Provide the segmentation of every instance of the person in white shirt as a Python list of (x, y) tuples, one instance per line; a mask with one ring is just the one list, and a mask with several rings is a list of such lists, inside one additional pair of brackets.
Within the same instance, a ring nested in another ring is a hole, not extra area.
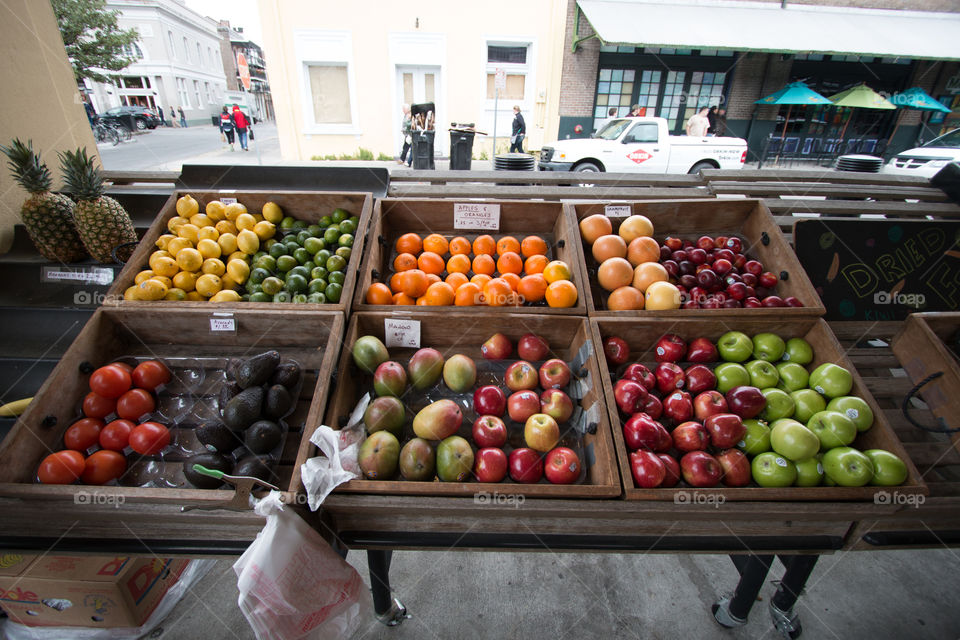
[(686, 127), (686, 135), (694, 137), (705, 137), (710, 124), (707, 115), (710, 108), (705, 106), (699, 110), (700, 111), (689, 118)]

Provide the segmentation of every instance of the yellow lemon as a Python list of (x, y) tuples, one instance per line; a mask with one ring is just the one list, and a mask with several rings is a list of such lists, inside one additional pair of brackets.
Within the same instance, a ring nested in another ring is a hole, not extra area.
[(167, 243), (167, 251), (174, 259), (182, 249), (193, 248), (193, 244), (188, 239), (177, 237)]
[(139, 283), (136, 295), (139, 300), (145, 300), (152, 301), (161, 299), (166, 295), (168, 288), (164, 283), (153, 278), (151, 278)]
[(182, 238), (189, 240), (194, 246), (198, 241), (198, 236), (199, 228), (192, 224), (188, 223), (178, 227), (177, 233)]
[(191, 195), (187, 194), (178, 199), (176, 205), (176, 210), (179, 216), (187, 218), (197, 213), (199, 209), (199, 204)]
[(207, 239), (199, 240), (197, 244), (197, 249), (205, 259), (210, 258), (219, 258), (222, 252), (220, 245), (215, 240)]
[(200, 269), (203, 263), (204, 258), (198, 250), (191, 248), (186, 248), (178, 252), (176, 260), (181, 269), (188, 271), (196, 271)]
[(190, 292), (194, 290), (196, 281), (199, 276), (194, 272), (181, 271), (173, 276), (172, 280), (173, 286), (186, 292)]
[(138, 285), (147, 279), (151, 278), (155, 275), (154, 271), (150, 270), (145, 270), (138, 273), (135, 277), (135, 284)]
[(210, 302), (237, 302), (241, 300), (240, 294), (236, 291), (224, 289), (220, 291), (210, 298)]
[(259, 250), (260, 240), (256, 233), (249, 229), (242, 229), (237, 237), (238, 245), (239, 250), (247, 254), (251, 255), (255, 253)]
[(273, 202), (268, 202), (263, 205), (262, 214), (264, 219), (275, 224), (279, 224), (284, 216), (280, 206)]
[(123, 296), (124, 300), (137, 300), (136, 294), (138, 287), (137, 285), (132, 285), (125, 290)]
[(164, 257), (173, 257), (168, 252), (161, 250), (157, 250), (152, 253), (149, 258), (148, 262), (150, 269), (156, 271), (156, 267), (154, 265), (159, 263), (159, 260)]
[(226, 271), (233, 280), (241, 284), (247, 280), (250, 272), (250, 267), (245, 261), (236, 259), (228, 262), (226, 267)]
[(195, 291), (191, 291), (187, 293), (186, 298), (187, 301), (205, 301), (206, 299), (199, 292)]
[(254, 226), (253, 231), (259, 238), (262, 241), (268, 240), (274, 236), (276, 232), (276, 228), (273, 223), (264, 220), (259, 222)]
[(261, 214), (254, 213), (256, 214), (252, 214), (256, 222), (258, 223), (265, 220)]
[(236, 235), (232, 233), (222, 233), (218, 239), (218, 243), (221, 249), (221, 253), (228, 255), (238, 251), (238, 244)]
[(207, 226), (199, 229), (198, 234), (198, 242), (202, 240), (207, 239), (217, 241), (220, 235), (219, 231), (213, 226)]
[(214, 221), (205, 214), (201, 213), (198, 213), (190, 217), (190, 223), (200, 228), (207, 227), (211, 227), (214, 225)]
[(236, 218), (235, 223), (238, 229), (243, 230), (252, 230), (257, 222), (253, 215), (246, 213), (242, 213)]
[(226, 272), (226, 269), (223, 262), (217, 258), (209, 258), (203, 261), (201, 269), (203, 274), (211, 274), (221, 276)]
[(247, 212), (247, 208), (243, 204), (239, 203), (233, 203), (226, 206), (225, 211), (226, 220), (235, 221), (239, 215)]
[(238, 250), (228, 256), (225, 262), (229, 262), (233, 260), (238, 259), (248, 263), (250, 256), (242, 251)]
[(189, 223), (189, 221), (186, 217), (176, 216), (170, 219), (167, 224), (167, 229), (173, 233), (177, 233), (178, 227), (183, 225)]
[(240, 288), (240, 285), (228, 274), (224, 274), (226, 275), (221, 276), (221, 288), (224, 290), (235, 290)]
[(208, 298), (214, 295), (221, 290), (222, 286), (221, 280), (219, 276), (212, 274), (204, 274), (199, 277), (195, 286), (198, 293), (203, 296)]
[(156, 242), (156, 246), (161, 250), (165, 250), (168, 242), (173, 239), (178, 237), (172, 234), (162, 234)]
[(182, 301), (186, 300), (187, 296), (187, 292), (181, 289), (177, 288), (169, 288), (163, 300), (169, 300)]
[(211, 219), (215, 221), (221, 221), (225, 220), (225, 206), (220, 200), (215, 200), (208, 203), (205, 208), (206, 215)]
[(172, 257), (168, 256), (164, 256), (155, 260), (151, 259), (150, 266), (156, 275), (171, 278), (180, 271), (177, 261)]
[(228, 233), (235, 235), (238, 233), (238, 229), (236, 227), (233, 222), (227, 220), (223, 220), (216, 223), (215, 228), (221, 235)]
[(155, 275), (150, 279), (156, 280), (162, 283), (168, 289), (173, 286), (171, 278), (165, 276)]

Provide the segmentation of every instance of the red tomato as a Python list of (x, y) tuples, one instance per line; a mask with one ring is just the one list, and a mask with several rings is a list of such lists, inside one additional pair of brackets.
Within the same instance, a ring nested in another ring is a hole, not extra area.
[(80, 479), (87, 484), (101, 485), (120, 477), (125, 472), (127, 465), (126, 460), (123, 454), (109, 450), (100, 450), (88, 456)]
[(99, 443), (102, 449), (117, 451), (123, 451), (128, 445), (129, 437), (136, 425), (128, 420), (120, 419), (107, 424), (101, 431), (99, 435)]
[(116, 400), (98, 395), (94, 392), (90, 392), (85, 397), (83, 403), (83, 412), (87, 417), (94, 418), (104, 418), (112, 413), (116, 410)]
[(172, 376), (168, 369), (163, 363), (156, 360), (150, 360), (140, 364), (133, 370), (132, 377), (133, 384), (137, 387), (154, 391), (159, 385), (164, 385), (170, 382)]
[(90, 378), (89, 385), (91, 390), (101, 396), (108, 398), (118, 398), (131, 388), (131, 374), (120, 366), (112, 365), (107, 365), (94, 371)]
[(74, 423), (69, 427), (64, 436), (64, 444), (66, 448), (81, 452), (85, 452), (90, 447), (98, 443), (100, 433), (105, 423), (100, 419), (96, 418), (84, 418)]
[(129, 444), (134, 451), (144, 455), (154, 455), (160, 452), (170, 443), (171, 437), (169, 430), (166, 426), (155, 422), (145, 422), (135, 427), (131, 433), (129, 439)]
[(119, 361), (111, 363), (107, 366), (114, 366), (119, 367), (128, 373), (132, 374), (134, 367), (127, 363), (122, 361)]
[(142, 416), (153, 412), (156, 405), (153, 397), (150, 392), (143, 389), (131, 389), (122, 395), (117, 401), (116, 411), (121, 418), (136, 421)]
[(38, 470), (38, 478), (41, 483), (50, 484), (71, 484), (81, 477), (85, 467), (83, 454), (69, 449), (48, 455), (41, 463)]

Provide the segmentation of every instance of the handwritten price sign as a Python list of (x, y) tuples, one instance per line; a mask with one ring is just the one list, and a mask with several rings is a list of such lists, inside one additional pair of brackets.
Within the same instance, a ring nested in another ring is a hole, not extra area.
[(387, 347), (395, 347), (420, 348), (420, 321), (412, 320), (385, 319), (384, 323), (385, 333), (385, 343)]
[(500, 211), (500, 204), (454, 203), (454, 229), (499, 231)]

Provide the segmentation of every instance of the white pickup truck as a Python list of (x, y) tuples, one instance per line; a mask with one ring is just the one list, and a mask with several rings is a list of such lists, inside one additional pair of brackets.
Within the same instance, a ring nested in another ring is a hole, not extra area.
[(665, 174), (678, 173), (695, 173), (704, 168), (741, 169), (746, 160), (748, 144), (742, 138), (670, 136), (666, 119), (658, 117), (630, 117), (613, 119), (601, 127), (593, 138), (564, 140), (542, 148), (539, 168), (544, 171), (617, 172), (631, 172)]

